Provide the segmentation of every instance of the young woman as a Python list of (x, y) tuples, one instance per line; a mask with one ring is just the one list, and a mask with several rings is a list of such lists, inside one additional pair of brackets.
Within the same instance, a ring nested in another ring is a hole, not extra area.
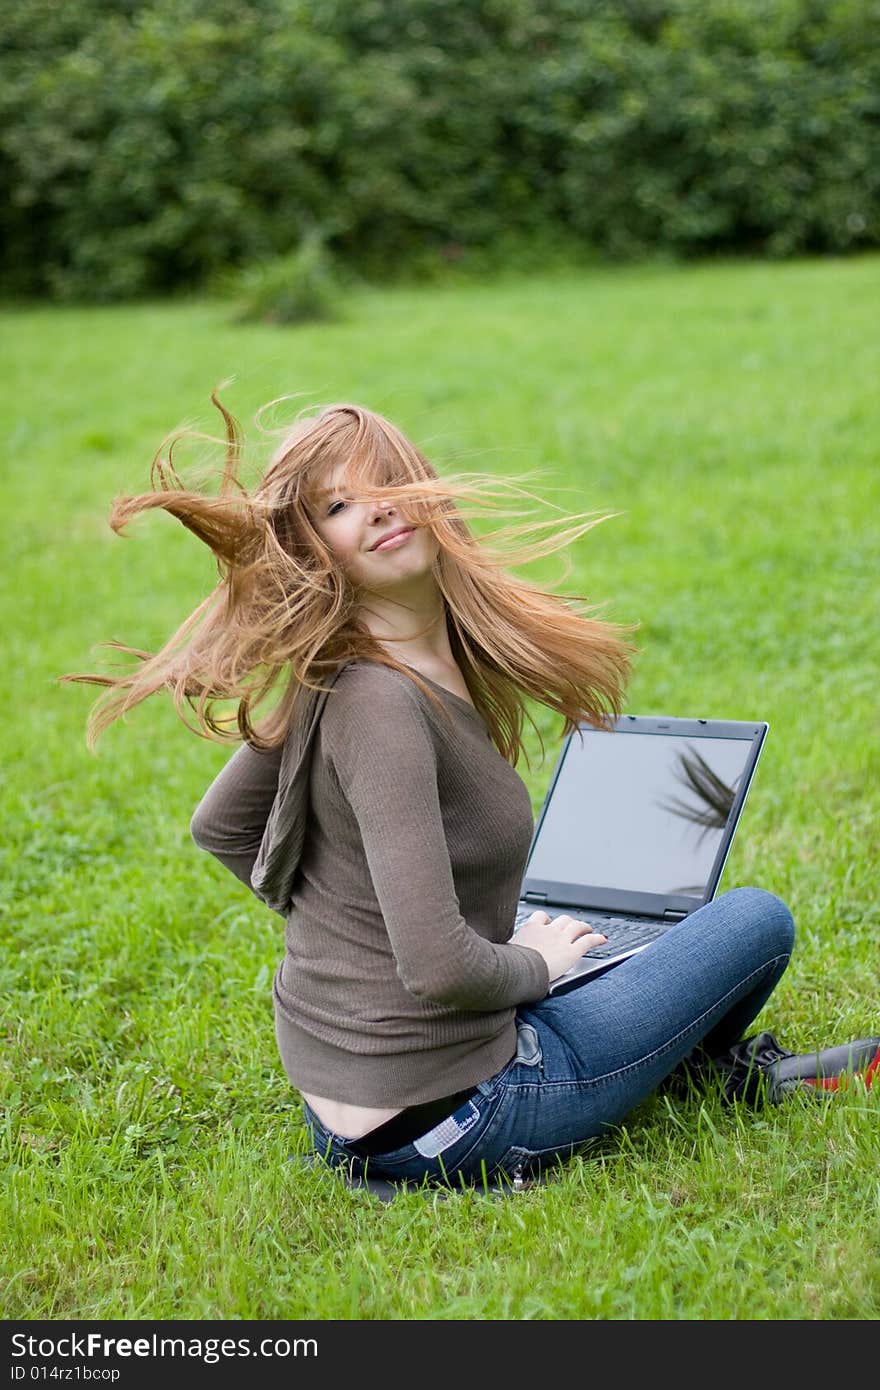
[[(563, 733), (620, 711), (631, 655), (625, 630), (598, 618), (586, 602), (549, 593), (510, 573), (511, 566), (566, 546), (596, 523), (593, 516), (512, 528), (533, 538), (512, 555), (473, 535), (454, 499), (485, 498), (503, 485), (440, 477), (419, 450), (386, 418), (354, 404), (333, 405), (297, 421), (251, 495), (237, 479), (242, 437), (216, 397), (227, 425), (227, 463), (218, 497), (185, 489), (168, 458), (155, 461), (152, 493), (116, 501), (111, 523), (117, 530), (142, 509), (162, 506), (211, 547), (220, 567), (220, 583), (156, 656), (138, 652), (140, 667), (124, 677), (79, 676), (110, 687), (90, 717), (89, 744), (111, 721), (163, 686), (195, 711), (200, 733), (241, 743), (193, 813), (192, 836), (286, 920), (286, 949), (274, 979), (276, 1036), (283, 1067), (301, 1099), (316, 1149), (333, 1165), (388, 1178), (464, 1182), (538, 1170), (618, 1123), (688, 1059), (691, 1069), (729, 1053), (772, 993), (788, 964), (793, 944), (792, 914), (779, 898), (755, 887), (729, 891), (614, 970), (561, 997), (547, 997), (548, 985), (602, 938), (576, 917), (538, 912), (510, 939), (534, 823), (528, 790), (516, 771), (528, 698), (564, 716)], [(762, 1034), (762, 1066), (790, 1055)], [(535, 541), (534, 532), (552, 525), (557, 534)]]

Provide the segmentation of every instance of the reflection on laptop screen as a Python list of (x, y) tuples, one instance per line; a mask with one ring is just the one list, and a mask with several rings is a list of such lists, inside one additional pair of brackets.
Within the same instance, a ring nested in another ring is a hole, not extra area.
[(571, 738), (528, 863), (528, 878), (668, 895), (702, 895), (709, 880), (726, 822), (754, 743), (748, 738), (689, 737), (676, 734), (603, 732), (586, 728)]

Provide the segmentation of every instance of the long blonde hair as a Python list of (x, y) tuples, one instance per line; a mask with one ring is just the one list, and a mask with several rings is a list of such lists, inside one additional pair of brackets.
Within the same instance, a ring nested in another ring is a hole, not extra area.
[[(514, 766), (525, 751), (522, 734), (529, 697), (564, 716), (564, 735), (584, 721), (597, 725), (620, 711), (633, 649), (627, 637), (632, 628), (602, 620), (585, 597), (557, 595), (510, 573), (510, 568), (566, 548), (605, 517), (585, 513), (529, 522), (494, 533), (492, 541), (474, 536), (454, 499), (496, 500), (507, 492), (530, 495), (513, 482), (471, 474), (441, 479), (421, 451), (383, 416), (356, 404), (327, 404), (315, 415), (302, 414), (285, 434), (258, 485), (249, 493), (239, 478), (243, 431), (214, 391), (211, 397), (225, 425), (225, 464), (217, 494), (185, 487), (172, 461), (174, 447), (189, 431), (175, 433), (153, 458), (150, 492), (114, 500), (109, 523), (118, 534), (136, 514), (159, 507), (176, 517), (214, 552), (220, 581), (155, 655), (117, 642), (104, 644), (138, 659), (126, 674), (69, 673), (59, 679), (108, 686), (89, 714), (86, 737), (91, 749), (107, 726), (159, 689), (170, 689), (178, 715), (201, 736), (224, 742), (246, 740), (260, 748), (282, 743), (297, 694), (304, 686), (321, 689), (344, 663), (355, 659), (382, 663), (407, 675), (441, 711), (443, 703), (410, 666), (396, 661), (367, 630), (358, 616), (358, 592), (312, 523), (308, 510), (337, 465), (344, 464), (346, 493), (395, 502), (408, 522), (429, 528), (440, 545), (432, 570), (442, 597), (451, 649), (476, 707), (488, 725), (495, 747)], [(232, 714), (218, 707), (225, 701), (236, 702)]]

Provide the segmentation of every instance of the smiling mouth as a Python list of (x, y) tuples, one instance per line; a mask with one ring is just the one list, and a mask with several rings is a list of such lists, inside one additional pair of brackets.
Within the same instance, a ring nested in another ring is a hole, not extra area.
[(394, 548), (406, 542), (413, 533), (414, 528), (408, 528), (388, 538), (371, 548), (372, 551), (376, 552)]

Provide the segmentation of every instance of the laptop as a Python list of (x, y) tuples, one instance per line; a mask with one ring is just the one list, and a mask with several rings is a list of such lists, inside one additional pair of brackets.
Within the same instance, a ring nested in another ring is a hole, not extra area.
[(715, 896), (769, 727), (766, 723), (624, 715), (600, 729), (584, 723), (566, 737), (540, 812), (527, 859), (513, 932), (537, 909), (555, 917), (563, 913), (587, 921), (607, 937), (607, 942), (592, 950), (550, 986), (550, 995), (562, 994), (589, 981), (651, 945), (662, 934)]

